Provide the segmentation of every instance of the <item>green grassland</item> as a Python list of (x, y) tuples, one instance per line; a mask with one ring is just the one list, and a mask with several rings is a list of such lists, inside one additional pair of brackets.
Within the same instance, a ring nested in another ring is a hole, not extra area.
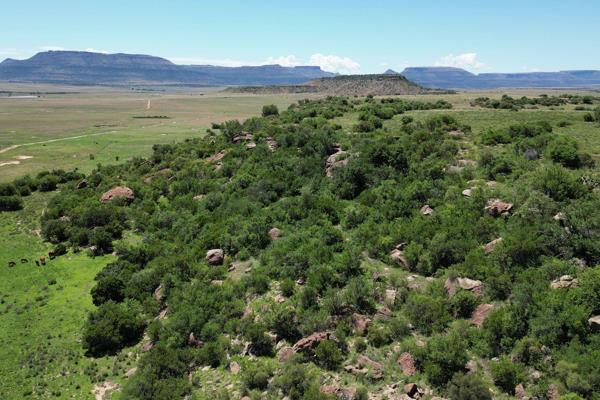
[[(262, 105), (272, 103), (282, 108), (298, 100), (300, 96), (255, 96), (222, 94), (214, 91), (183, 93), (143, 93), (84, 88), (81, 92), (42, 95), (37, 99), (0, 98), (0, 182), (10, 181), (26, 174), (33, 174), (46, 169), (61, 168), (67, 170), (76, 168), (87, 173), (99, 163), (107, 164), (149, 154), (153, 145), (178, 142), (190, 137), (203, 135), (212, 122), (220, 122), (235, 118), (243, 119), (259, 114)], [(169, 118), (140, 118), (165, 115)]]
[[(124, 373), (135, 365), (136, 348), (127, 348), (116, 355), (95, 359), (85, 356), (81, 343), (82, 328), (89, 311), (94, 309), (90, 293), (94, 277), (114, 256), (91, 258), (84, 252), (62, 256), (41, 267), (35, 266), (34, 260), (52, 248), (39, 237), (39, 218), (53, 193), (35, 193), (25, 199), (24, 210), (0, 215), (0, 399), (41, 398), (92, 398), (93, 383), (109, 380), (118, 383), (124, 380)], [(135, 93), (94, 90), (62, 95), (48, 95), (38, 99), (0, 100), (0, 149), (16, 147), (0, 153), (0, 163), (12, 161), (18, 156), (32, 156), (18, 164), (0, 166), (0, 183), (51, 168), (73, 169), (88, 172), (98, 164), (110, 164), (149, 154), (154, 144), (176, 142), (203, 135), (212, 122), (220, 122), (234, 118), (244, 119), (260, 113), (261, 105), (274, 103), (282, 108), (306, 96), (235, 96), (216, 93)], [(453, 104), (453, 110), (412, 111), (405, 114), (421, 121), (436, 113), (452, 114), (460, 123), (472, 126), (472, 133), (465, 138), (464, 147), (470, 149), (484, 131), (505, 128), (517, 122), (546, 120), (551, 123), (556, 132), (568, 135), (577, 140), (581, 150), (591, 154), (596, 161), (600, 161), (600, 125), (583, 122), (583, 114), (570, 105), (554, 108), (524, 109), (517, 112), (470, 107), (469, 101), (480, 94), (463, 93), (454, 95), (424, 96), (406, 96), (423, 100), (445, 99)], [(196, 372), (193, 378), (204, 388), (197, 398), (209, 398), (232, 389), (227, 384), (239, 389), (239, 380), (222, 367), (205, 372)], [(357, 123), (358, 113), (336, 119), (346, 129)], [(401, 115), (384, 123), (385, 128), (393, 130), (401, 125)], [(166, 115), (169, 119), (137, 119), (133, 116)], [(537, 91), (516, 91), (513, 95), (536, 95)], [(381, 270), (383, 265), (373, 264), (368, 268)], [(570, 122), (566, 127), (556, 127), (562, 121)], [(16, 267), (8, 268), (9, 261), (16, 261)], [(501, 93), (484, 94), (500, 97)], [(21, 265), (20, 258), (29, 260)], [(152, 108), (146, 109), (149, 99)]]

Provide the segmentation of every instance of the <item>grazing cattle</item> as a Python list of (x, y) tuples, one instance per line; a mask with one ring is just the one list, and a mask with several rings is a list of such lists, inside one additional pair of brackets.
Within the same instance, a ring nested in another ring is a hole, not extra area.
[(29, 262), (27, 261), (29, 260), (25, 258), (21, 258), (20, 261), (22, 264)]
[(37, 265), (39, 268), (40, 264), (38, 260), (37, 260), (35, 260), (36, 267)]
[(8, 263), (8, 267), (10, 267), (11, 268), (16, 266), (16, 262), (12, 261), (9, 261)]
[(46, 260), (45, 256), (40, 256), (39, 260), (41, 265), (44, 266), (46, 264)]

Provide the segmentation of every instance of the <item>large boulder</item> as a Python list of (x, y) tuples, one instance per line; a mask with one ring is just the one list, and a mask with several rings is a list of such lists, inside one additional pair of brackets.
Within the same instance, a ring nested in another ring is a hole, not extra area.
[(400, 243), (402, 244), (399, 244), (391, 251), (389, 255), (392, 260), (397, 264), (405, 268), (405, 269), (409, 269), (409, 264), (407, 259), (403, 251), (404, 243)]
[(549, 286), (553, 289), (562, 289), (567, 288), (574, 287), (577, 285), (578, 281), (577, 279), (570, 275), (563, 275), (557, 279), (553, 280)]
[(117, 186), (104, 193), (100, 198), (101, 202), (105, 203), (114, 199), (122, 199), (126, 201), (131, 201), (135, 198), (133, 190), (125, 186)]
[(224, 259), (224, 251), (221, 249), (212, 249), (207, 252), (205, 259), (211, 265), (221, 265)]
[(512, 203), (505, 202), (499, 199), (490, 199), (487, 203), (484, 209), (487, 212), (492, 216), (504, 216), (508, 215), (511, 211), (513, 207)]
[(502, 238), (498, 238), (491, 241), (484, 245), (484, 252), (486, 255), (492, 253), (497, 245), (503, 240)]
[(600, 315), (598, 315), (588, 319), (588, 324), (590, 328), (593, 332), (600, 332)]
[(414, 358), (411, 353), (407, 352), (403, 352), (398, 358), (397, 362), (401, 369), (404, 375), (410, 376), (414, 375), (417, 371)]
[(276, 240), (280, 237), (281, 233), (281, 230), (278, 228), (274, 227), (269, 230), (268, 234), (271, 239), (272, 240)]
[(280, 348), (277, 354), (277, 358), (279, 362), (287, 362), (291, 356), (295, 353), (293, 348), (288, 346), (287, 346)]
[(493, 310), (494, 306), (493, 304), (479, 304), (473, 312), (470, 319), (470, 323), (478, 327), (482, 326), (489, 313)]
[(368, 330), (369, 327), (371, 323), (371, 319), (370, 319), (364, 315), (359, 314), (355, 312), (352, 316), (352, 321), (355, 332), (360, 335), (364, 335)]
[(325, 331), (321, 332), (316, 332), (312, 334), (301, 339), (294, 344), (292, 348), (294, 352), (307, 352), (311, 353), (315, 349), (317, 345), (323, 341), (328, 340), (334, 340), (336, 339), (332, 332)]
[(450, 297), (454, 296), (459, 289), (470, 291), (476, 295), (479, 296), (483, 295), (483, 284), (481, 281), (468, 278), (448, 278), (444, 284), (444, 288), (448, 296)]
[(427, 203), (420, 208), (420, 213), (425, 216), (430, 215), (434, 213), (434, 211)]
[(326, 177), (333, 177), (333, 170), (339, 167), (345, 166), (348, 162), (348, 158), (340, 159), (342, 157), (347, 153), (343, 151), (339, 146), (335, 148), (336, 151), (327, 158), (325, 167)]

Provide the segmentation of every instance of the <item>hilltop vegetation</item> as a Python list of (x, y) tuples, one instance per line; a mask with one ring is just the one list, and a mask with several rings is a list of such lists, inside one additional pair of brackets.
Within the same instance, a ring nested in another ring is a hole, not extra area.
[[(92, 297), (98, 308), (90, 314), (83, 333), (83, 345), (89, 356), (111, 354), (139, 340), (142, 354), (136, 373), (125, 382), (124, 398), (169, 399), (192, 393), (198, 398), (253, 396), (265, 391), (267, 398), (316, 399), (350, 391), (356, 397), (400, 398), (404, 390), (397, 382), (416, 382), (417, 388), (406, 387), (410, 396), (438, 394), (456, 398), (488, 398), (522, 391), (540, 398), (554, 398), (555, 392), (575, 398), (597, 398), (600, 382), (597, 324), (590, 319), (599, 314), (600, 261), (598, 177), (593, 161), (569, 137), (557, 134), (548, 122), (517, 124), (496, 133), (502, 140), (473, 138), (469, 128), (443, 112), (419, 122), (401, 113), (413, 109), (448, 109), (448, 104), (336, 97), (302, 102), (283, 111), (266, 106), (263, 117), (217, 124), (205, 140), (191, 139), (179, 145), (158, 145), (149, 159), (138, 158), (119, 166), (100, 166), (81, 182), (65, 183), (42, 217), (44, 238), (69, 248), (88, 248), (94, 255), (117, 251), (118, 259), (97, 275)], [(143, 238), (134, 244), (114, 244), (127, 231)], [(337, 122), (350, 114), (359, 114), (358, 122), (347, 129)], [(389, 117), (400, 120), (399, 128), (391, 130), (384, 126)], [(212, 385), (216, 378), (232, 386)]]
[(234, 87), (226, 88), (226, 92), (239, 93), (268, 94), (301, 93), (317, 93), (326, 95), (345, 96), (381, 96), (402, 95), (431, 93), (442, 93), (431, 89), (425, 89), (418, 85), (408, 80), (403, 76), (399, 74), (382, 74), (378, 75), (355, 75), (339, 76), (314, 79), (304, 84), (298, 85), (251, 86)]
[[(82, 331), (82, 346), (90, 357), (117, 354), (129, 345), (141, 354), (135, 373), (125, 381), (120, 396), (129, 399), (218, 398), (318, 399), (351, 398), (393, 399), (441, 396), (453, 399), (482, 399), (531, 396), (541, 399), (597, 399), (600, 392), (600, 336), (596, 316), (600, 314), (600, 202), (595, 159), (557, 125), (546, 120), (511, 122), (478, 135), (455, 117), (448, 101), (331, 97), (301, 101), (285, 110), (266, 105), (261, 117), (215, 124), (204, 139), (196, 138), (174, 145), (155, 145), (151, 156), (112, 166), (100, 166), (87, 176), (64, 180), (42, 217), (42, 236), (56, 248), (83, 250), (94, 256), (115, 252), (119, 256), (97, 275), (90, 295), (97, 308), (91, 312)], [(22, 184), (5, 185), (2, 191), (19, 198)], [(406, 115), (414, 110), (433, 110), (424, 118)], [(119, 240), (133, 234), (138, 240)]]

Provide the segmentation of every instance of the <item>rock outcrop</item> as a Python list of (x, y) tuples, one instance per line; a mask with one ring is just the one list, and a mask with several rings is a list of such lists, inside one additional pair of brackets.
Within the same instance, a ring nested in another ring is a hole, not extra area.
[(449, 278), (444, 282), (444, 288), (448, 296), (451, 297), (457, 292), (459, 288), (465, 290), (470, 291), (476, 295), (479, 296), (483, 295), (483, 284), (481, 281), (468, 278), (457, 278), (453, 279)]
[(578, 281), (577, 279), (570, 275), (564, 275), (554, 280), (550, 283), (550, 287), (553, 289), (561, 289), (574, 287), (577, 285)]
[(211, 265), (221, 265), (224, 259), (224, 251), (221, 249), (212, 249), (207, 252), (205, 259)]
[(481, 327), (490, 313), (494, 308), (494, 304), (479, 304), (473, 312), (470, 319), (470, 323), (478, 327)]
[(509, 215), (513, 207), (512, 203), (505, 202), (499, 199), (490, 199), (484, 209), (487, 212), (492, 216), (496, 217), (497, 216), (505, 216)]
[(133, 190), (125, 186), (117, 186), (106, 192), (99, 198), (101, 202), (105, 203), (114, 199), (122, 199), (126, 201), (131, 201), (135, 199)]

